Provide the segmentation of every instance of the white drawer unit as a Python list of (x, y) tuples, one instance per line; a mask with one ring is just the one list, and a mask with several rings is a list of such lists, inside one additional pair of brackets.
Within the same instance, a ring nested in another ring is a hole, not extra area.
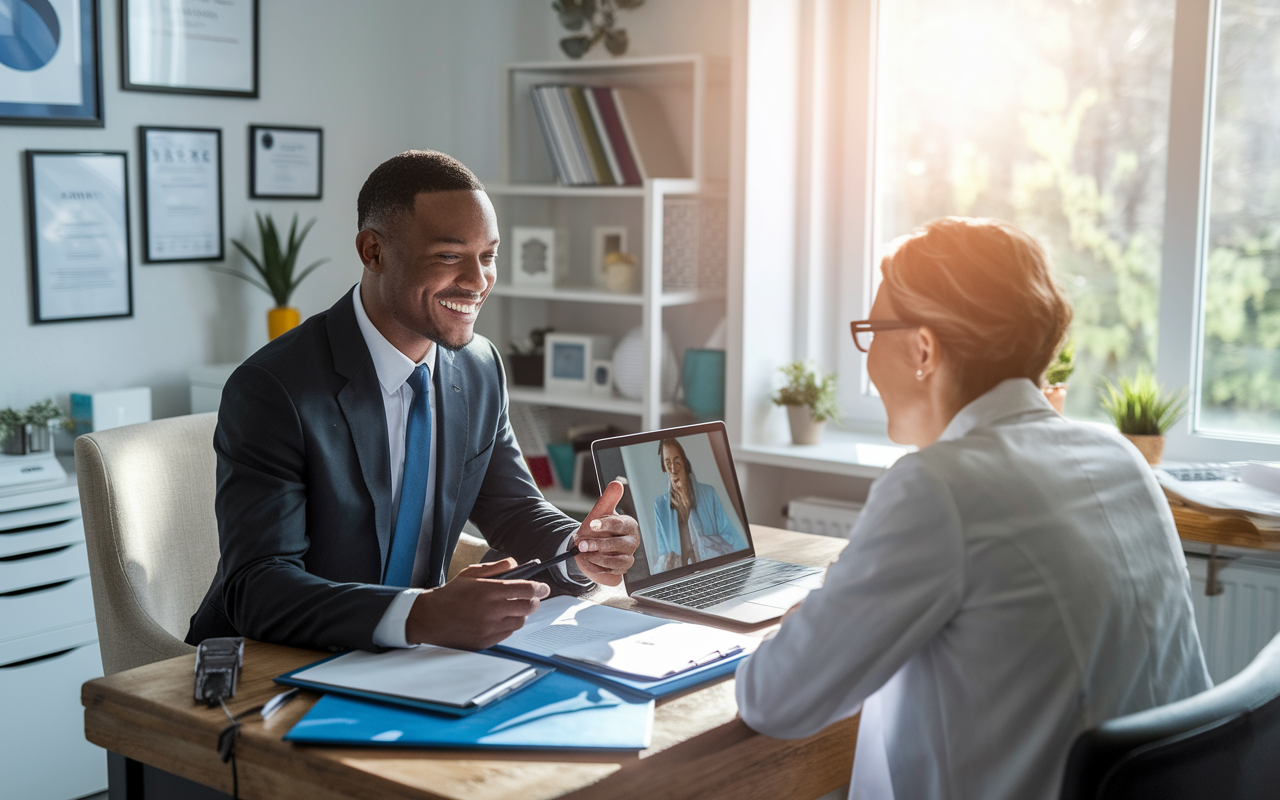
[(72, 463), (63, 461), (70, 477), (62, 483), (0, 489), (0, 720), (22, 723), (0, 725), (0, 797), (27, 800), (69, 800), (105, 790), (107, 783), (105, 751), (85, 741), (80, 695), (82, 683), (102, 675), (80, 504)]

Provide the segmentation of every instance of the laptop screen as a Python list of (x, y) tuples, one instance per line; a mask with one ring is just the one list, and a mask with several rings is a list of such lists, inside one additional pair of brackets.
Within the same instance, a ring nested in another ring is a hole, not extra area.
[(596, 441), (592, 449), (601, 486), (621, 476), (628, 486), (618, 510), (636, 517), (642, 539), (635, 555), (635, 564), (625, 577), (629, 592), (754, 554), (724, 424), (718, 422), (644, 433)]

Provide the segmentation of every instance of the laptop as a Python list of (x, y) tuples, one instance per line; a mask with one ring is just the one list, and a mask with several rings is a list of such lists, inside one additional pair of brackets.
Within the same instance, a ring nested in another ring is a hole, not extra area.
[(823, 583), (824, 570), (756, 557), (724, 422), (712, 422), (597, 440), (591, 450), (600, 486), (620, 477), (626, 488), (618, 509), (638, 520), (641, 542), (635, 554), (635, 564), (624, 576), (625, 591), (637, 601), (689, 611), (718, 619), (750, 624), (773, 621)]

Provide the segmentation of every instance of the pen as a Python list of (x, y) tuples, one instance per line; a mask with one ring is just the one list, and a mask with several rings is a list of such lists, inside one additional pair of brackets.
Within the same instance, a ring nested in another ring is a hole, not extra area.
[(565, 552), (545, 562), (535, 559), (518, 566), (513, 569), (501, 574), (490, 576), (491, 579), (513, 580), (524, 579), (550, 567), (568, 560), (581, 552), (576, 545)]

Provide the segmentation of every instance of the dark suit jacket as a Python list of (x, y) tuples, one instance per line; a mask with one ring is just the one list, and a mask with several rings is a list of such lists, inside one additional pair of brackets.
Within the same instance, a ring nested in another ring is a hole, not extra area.
[[(348, 291), (334, 306), (262, 348), (234, 372), (223, 391), (214, 443), (217, 456), (217, 515), (222, 555), (212, 585), (192, 620), (186, 642), (195, 644), (211, 636), (240, 636), (299, 647), (376, 649), (371, 634), (400, 587), (382, 586), (393, 526), (388, 436), (381, 388)], [(439, 348), (433, 388), (437, 395), (437, 477), (430, 569), (440, 584), (465, 521), (470, 517), (493, 547), (520, 560), (551, 557), (577, 524), (543, 499), (527, 470), (509, 424), (504, 373), (497, 350), (480, 336), (459, 352)]]

